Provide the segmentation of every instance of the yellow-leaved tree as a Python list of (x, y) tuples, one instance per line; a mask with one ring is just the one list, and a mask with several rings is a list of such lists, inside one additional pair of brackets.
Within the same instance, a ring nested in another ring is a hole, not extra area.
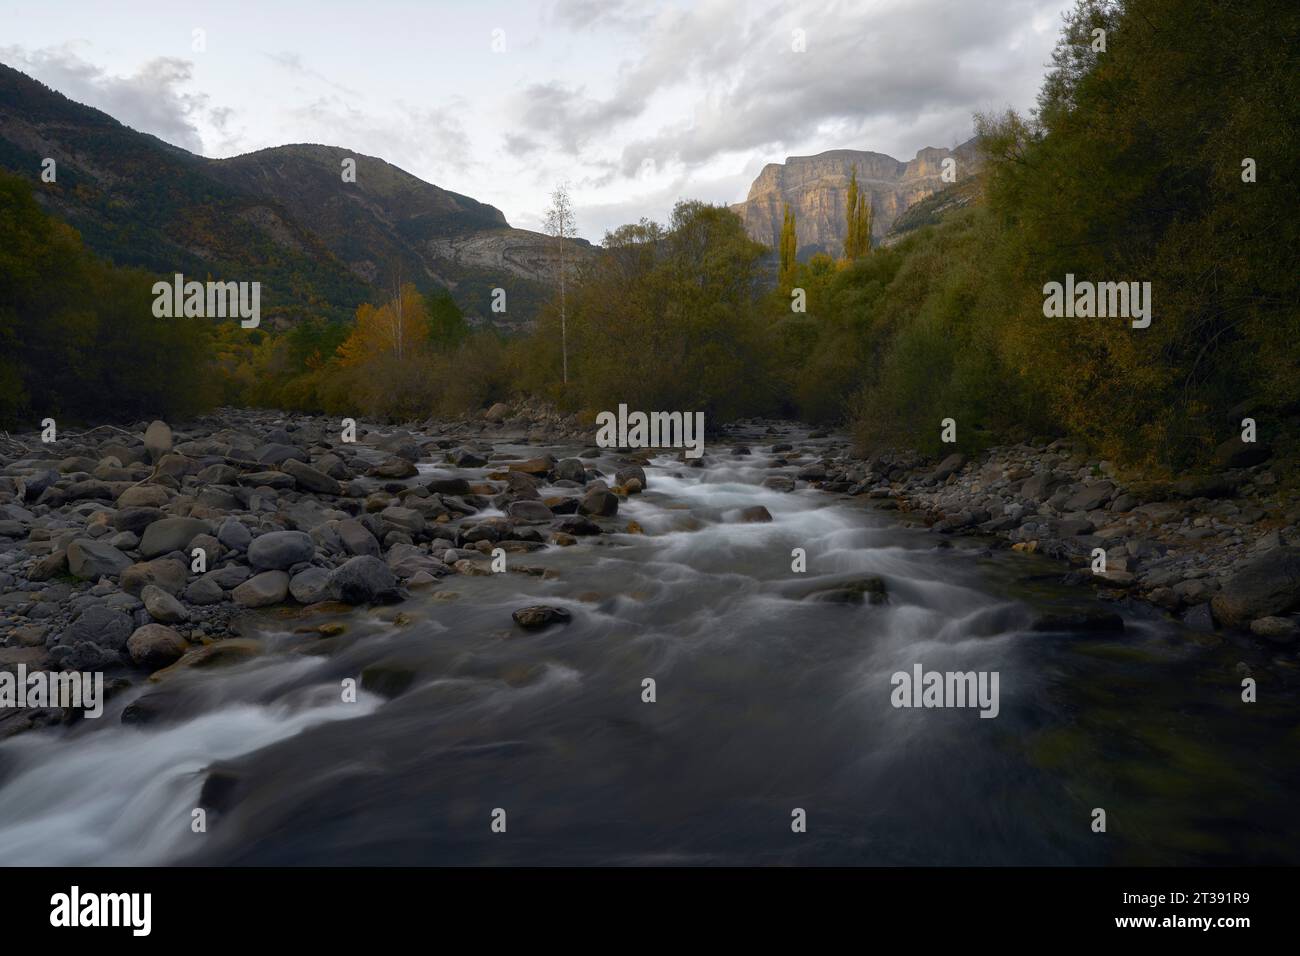
[(407, 283), (400, 286), (389, 300), (378, 307), (365, 303), (358, 307), (354, 330), (337, 349), (340, 362), (343, 366), (357, 366), (375, 359), (390, 357), (400, 360), (413, 357), (425, 349), (428, 343), (428, 314), (422, 297), (413, 284)]

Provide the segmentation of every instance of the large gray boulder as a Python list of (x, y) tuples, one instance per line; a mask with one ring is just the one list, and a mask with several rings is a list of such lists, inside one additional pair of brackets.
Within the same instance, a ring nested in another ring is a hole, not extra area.
[(336, 600), (355, 605), (372, 603), (390, 599), (397, 590), (397, 582), (393, 573), (384, 562), (373, 556), (363, 555), (351, 558), (332, 573), (330, 581), (331, 592)]
[(323, 568), (311, 567), (301, 571), (291, 579), (289, 587), (290, 593), (295, 600), (303, 604), (310, 604), (325, 600), (330, 596), (330, 572)]
[(310, 561), (315, 553), (315, 545), (310, 535), (301, 531), (277, 531), (264, 534), (254, 539), (248, 548), (248, 560), (255, 570), (286, 570), (294, 565)]
[(1216, 619), (1224, 625), (1235, 627), (1247, 626), (1254, 619), (1278, 615), (1300, 605), (1300, 547), (1279, 547), (1263, 552), (1241, 565), (1223, 582), (1221, 590), (1212, 599), (1211, 608)]
[(249, 528), (232, 515), (223, 520), (217, 531), (217, 538), (220, 544), (233, 551), (245, 551), (253, 539)]
[(1086, 484), (1076, 491), (1063, 503), (1061, 510), (1066, 512), (1079, 511), (1089, 511), (1099, 509), (1109, 498), (1114, 490), (1114, 485), (1107, 481)]
[(132, 630), (132, 620), (126, 612), (106, 605), (96, 604), (85, 608), (60, 636), (57, 643), (67, 646), (73, 646), (82, 642), (93, 642), (107, 649), (117, 651), (125, 647)]
[(307, 492), (337, 496), (341, 494), (342, 489), (338, 481), (308, 464), (299, 461), (295, 459), (286, 459), (281, 465), (281, 470), (293, 477), (299, 487)]
[(209, 534), (211, 529), (208, 523), (200, 519), (188, 517), (171, 517), (155, 521), (146, 528), (141, 539), (140, 550), (142, 557), (150, 559), (176, 551), (185, 551), (190, 542), (200, 534)]
[(189, 617), (189, 612), (179, 600), (165, 590), (155, 585), (147, 585), (141, 589), (140, 598), (150, 616), (156, 621), (167, 624), (187, 621)]
[(379, 556), (381, 552), (381, 547), (375, 536), (358, 520), (350, 518), (338, 522), (336, 528), (338, 534), (346, 550), (353, 555), (364, 555)]
[(278, 604), (284, 601), (288, 593), (290, 578), (286, 572), (279, 570), (269, 570), (253, 576), (233, 590), (232, 596), (236, 604), (246, 607), (255, 608)]
[(116, 577), (132, 564), (132, 560), (116, 548), (107, 543), (88, 539), (76, 539), (67, 548), (67, 560), (69, 571), (75, 576), (84, 580), (97, 580), (101, 577)]

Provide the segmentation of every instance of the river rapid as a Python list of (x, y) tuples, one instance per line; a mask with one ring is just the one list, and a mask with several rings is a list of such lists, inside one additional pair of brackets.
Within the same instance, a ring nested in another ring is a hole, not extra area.
[[(1188, 631), (1148, 607), (1122, 605), (1123, 634), (1031, 630), (1040, 614), (1099, 607), (1091, 592), (1062, 584), (1060, 563), (998, 549), (977, 538), (945, 538), (874, 502), (804, 487), (786, 494), (760, 485), (765, 477), (798, 471), (771, 463), (778, 439), (815, 452), (825, 441), (788, 427), (730, 436), (754, 449), (745, 456), (713, 443), (703, 468), (663, 455), (648, 464), (649, 488), (621, 503), (618, 519), (645, 532), (609, 534), (507, 559), (540, 572), (448, 577), (400, 605), (355, 611), (261, 612), (256, 629), (266, 653), (235, 666), (191, 672), (111, 698), (101, 719), (23, 734), (0, 744), (0, 863), (7, 865), (120, 864), (1041, 865), (1289, 863), (1300, 861), (1295, 697), (1254, 647)], [(895, 708), (892, 675), (923, 670), (997, 673), (998, 715), (982, 719), (977, 708)], [(526, 633), (510, 620), (513, 609), (538, 603), (569, 609), (572, 623)], [(878, 577), (886, 586), (883, 603), (825, 600), (828, 591)], [(162, 718), (124, 724), (121, 713), (145, 694), (164, 704)], [(480, 478), (492, 470), (424, 464), (422, 474)], [(346, 702), (340, 686), (365, 671), (382, 679)], [(1260, 701), (1242, 703), (1241, 678), (1256, 677)], [(740, 511), (762, 504), (772, 521), (744, 523)], [(525, 458), (537, 448), (499, 443), (497, 454)], [(346, 625), (335, 637), (308, 630), (330, 620)], [(206, 807), (206, 832), (193, 832), (193, 810)], [(612, 476), (616, 455), (588, 461)], [(806, 552), (806, 571), (792, 570), (794, 548)], [(1105, 810), (1106, 832), (1094, 830), (1095, 809)], [(505, 833), (492, 829), (495, 811), (504, 810)]]

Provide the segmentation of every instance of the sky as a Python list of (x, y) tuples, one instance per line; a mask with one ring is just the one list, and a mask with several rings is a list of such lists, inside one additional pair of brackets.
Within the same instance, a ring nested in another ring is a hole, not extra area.
[(608, 229), (646, 217), (665, 222), (678, 199), (738, 203), (765, 164), (839, 148), (876, 150), (906, 161), (925, 146), (953, 146), (971, 137), (973, 113), (1033, 107), (1068, 0), (692, 0), (535, 0), (529, 3), (488, 0), (270, 0), (209, 3), (0, 0), (0, 61), (141, 131), (205, 156), (224, 157), (288, 143), (325, 143), (380, 157), (427, 181), (498, 207), (516, 228), (540, 229), (554, 186), (566, 182), (573, 200), (578, 234), (597, 243)]

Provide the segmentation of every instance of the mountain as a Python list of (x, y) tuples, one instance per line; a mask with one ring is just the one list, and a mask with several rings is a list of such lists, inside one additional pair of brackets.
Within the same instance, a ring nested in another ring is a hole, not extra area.
[(898, 241), (909, 233), (930, 225), (936, 225), (950, 214), (967, 207), (978, 201), (982, 194), (984, 178), (977, 172), (931, 194), (907, 207), (892, 223), (887, 234), (878, 241), (881, 246), (888, 246)]
[(973, 139), (953, 149), (925, 147), (908, 163), (880, 153), (845, 149), (827, 151), (814, 156), (788, 157), (784, 163), (768, 163), (754, 181), (744, 202), (730, 206), (741, 216), (751, 237), (772, 247), (777, 246), (786, 203), (795, 211), (799, 258), (804, 260), (819, 252), (840, 256), (845, 236), (845, 201), (851, 173), (856, 169), (859, 185), (870, 193), (873, 219), (871, 232), (876, 240), (884, 239), (897, 219), (910, 207), (950, 185), (942, 180), (943, 159), (954, 157), (958, 184), (977, 169), (980, 161)]
[[(400, 278), (428, 291), (447, 288), (473, 325), (488, 321), (509, 328), (525, 327), (549, 296), (557, 248), (550, 236), (511, 228), (499, 209), (423, 181), (382, 160), (337, 147), (300, 144), (267, 149), (228, 159), (203, 158), (131, 129), (102, 112), (74, 102), (16, 70), (0, 65), (0, 165), (34, 181), (42, 205), (77, 228), (90, 248), (114, 262), (159, 272), (262, 282), (264, 321), (283, 326), (310, 315), (344, 318)], [(584, 240), (569, 240), (565, 260), (575, 262), (594, 251)], [(41, 162), (48, 156), (58, 163), (55, 183), (40, 182)], [(506, 288), (506, 314), (490, 313), (493, 288)], [(342, 160), (356, 160), (356, 182), (342, 182)]]

